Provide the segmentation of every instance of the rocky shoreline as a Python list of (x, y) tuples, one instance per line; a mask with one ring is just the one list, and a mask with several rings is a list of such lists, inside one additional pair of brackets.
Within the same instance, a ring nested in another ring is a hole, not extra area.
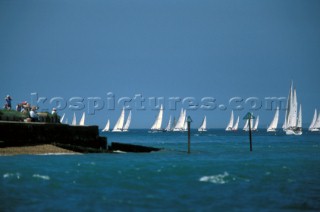
[(31, 155), (29, 154), (35, 155), (40, 154), (38, 155), (47, 154), (80, 154), (80, 153), (62, 148), (49, 144), (45, 144), (41, 145), (28, 146), (14, 147), (8, 147), (0, 148), (0, 156), (5, 156), (20, 155), (25, 155), (23, 154)]

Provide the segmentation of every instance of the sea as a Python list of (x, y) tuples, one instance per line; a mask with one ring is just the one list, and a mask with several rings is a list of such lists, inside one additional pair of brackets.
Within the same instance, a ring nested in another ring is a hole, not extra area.
[(320, 133), (312, 133), (305, 130), (302, 136), (287, 136), (281, 131), (274, 133), (268, 133), (262, 129), (252, 133), (252, 151), (250, 151), (249, 133), (244, 131), (227, 132), (222, 129), (211, 129), (206, 132), (200, 133), (195, 130), (191, 130), (190, 149), (188, 154), (188, 133), (173, 132), (150, 133), (146, 128), (122, 133), (105, 132), (100, 134), (107, 137), (109, 143), (118, 142), (162, 148), (160, 151), (148, 153), (106, 153), (92, 154), (28, 155), (0, 156), (0, 211), (320, 211)]

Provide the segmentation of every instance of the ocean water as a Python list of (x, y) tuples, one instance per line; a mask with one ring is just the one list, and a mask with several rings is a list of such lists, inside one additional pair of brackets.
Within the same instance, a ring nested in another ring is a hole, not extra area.
[(202, 133), (192, 130), (191, 145), (191, 154), (187, 154), (187, 133), (148, 133), (148, 130), (132, 130), (126, 133), (102, 133), (103, 137), (107, 135), (109, 143), (113, 141), (158, 147), (162, 148), (160, 152), (144, 153), (99, 154), (67, 155), (30, 155), (4, 156), (0, 157), (0, 202), (0, 211), (120, 211), (228, 211), (320, 211), (320, 134), (304, 131), (303, 136), (287, 136), (280, 132), (276, 134), (270, 134), (262, 130), (253, 133), (253, 151), (249, 152), (249, 137), (247, 132), (226, 132), (222, 130), (212, 130)]

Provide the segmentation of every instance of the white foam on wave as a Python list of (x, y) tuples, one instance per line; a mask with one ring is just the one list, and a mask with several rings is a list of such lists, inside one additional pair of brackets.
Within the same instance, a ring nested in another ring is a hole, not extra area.
[(117, 150), (113, 151), (115, 153), (122, 153), (120, 154), (128, 153), (123, 151)]
[(32, 177), (41, 179), (46, 180), (50, 180), (50, 177), (46, 175), (33, 174), (33, 176)]
[(48, 156), (53, 155), (78, 155), (82, 153), (73, 153), (69, 152), (71, 153), (46, 153), (36, 154), (39, 155), (45, 156), (50, 155)]
[(229, 181), (226, 179), (229, 175), (228, 172), (224, 172), (223, 174), (214, 175), (210, 176), (204, 176), (199, 179), (200, 182), (208, 182), (216, 184), (225, 184)]
[(13, 178), (20, 179), (21, 176), (20, 173), (5, 173), (3, 176), (3, 178)]

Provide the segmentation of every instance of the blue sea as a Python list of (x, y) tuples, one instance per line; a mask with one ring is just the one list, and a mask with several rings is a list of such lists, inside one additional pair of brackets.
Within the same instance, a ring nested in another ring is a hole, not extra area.
[(247, 132), (227, 132), (223, 130), (213, 129), (203, 133), (193, 130), (191, 134), (191, 153), (187, 154), (187, 133), (174, 132), (160, 133), (150, 133), (146, 130), (132, 130), (126, 133), (101, 133), (102, 136), (107, 136), (109, 142), (121, 142), (162, 148), (161, 151), (149, 153), (90, 154), (74, 155), (28, 155), (6, 156), (0, 157), (0, 172), (1, 176), (0, 199), (0, 211), (158, 211), (303, 211), (320, 211), (320, 134), (304, 131), (303, 136), (286, 136), (283, 132), (273, 133), (266, 133), (264, 129), (253, 133), (253, 152), (249, 148), (249, 137)]

